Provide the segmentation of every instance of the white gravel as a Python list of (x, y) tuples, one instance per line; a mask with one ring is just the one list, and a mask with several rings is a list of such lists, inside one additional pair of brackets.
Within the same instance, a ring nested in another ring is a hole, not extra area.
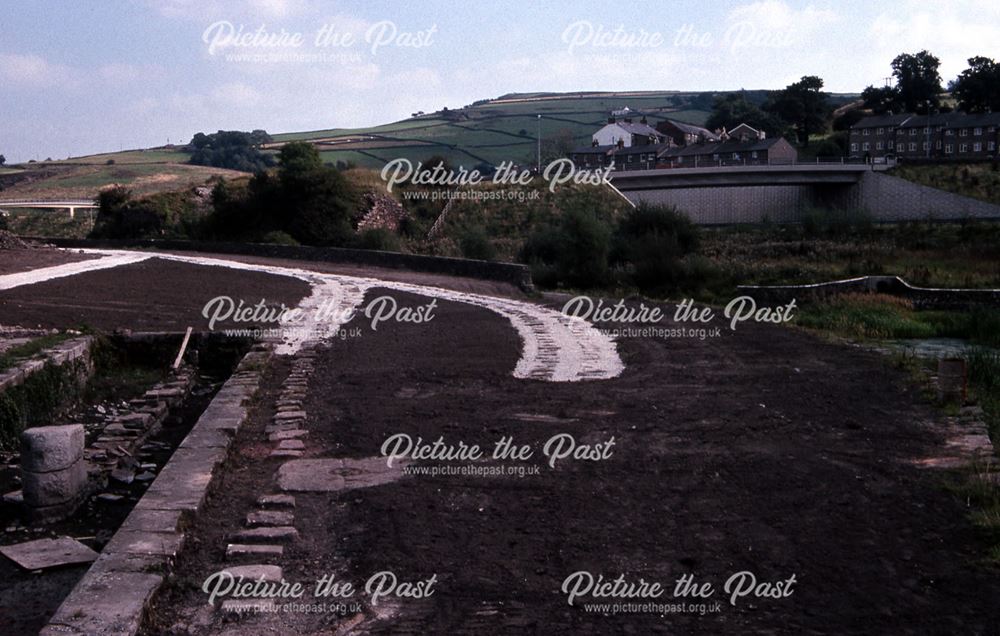
[[(0, 290), (72, 275), (134, 263), (153, 258), (291, 277), (309, 283), (313, 292), (298, 305), (306, 316), (313, 316), (316, 308), (334, 302), (338, 307), (337, 315), (346, 315), (346, 310), (359, 307), (368, 289), (379, 287), (478, 306), (495, 312), (507, 318), (519, 334), (523, 345), (520, 359), (513, 372), (514, 377), (557, 382), (609, 379), (619, 376), (625, 368), (613, 339), (597, 330), (588, 322), (570, 318), (556, 311), (527, 302), (449, 290), (436, 287), (359, 277), (314, 272), (307, 269), (281, 267), (204, 257), (162, 253), (153, 254), (118, 250), (84, 250), (101, 258), (0, 277)], [(335, 320), (324, 320), (318, 323), (314, 321), (287, 331), (276, 347), (276, 353), (290, 356), (311, 342), (332, 337), (343, 326)]]

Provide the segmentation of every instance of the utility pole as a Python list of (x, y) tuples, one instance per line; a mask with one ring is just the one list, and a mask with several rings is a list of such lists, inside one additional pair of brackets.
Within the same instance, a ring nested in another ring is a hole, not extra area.
[(540, 125), (542, 116), (539, 113), (537, 116), (537, 171), (540, 176), (541, 173), (541, 130)]

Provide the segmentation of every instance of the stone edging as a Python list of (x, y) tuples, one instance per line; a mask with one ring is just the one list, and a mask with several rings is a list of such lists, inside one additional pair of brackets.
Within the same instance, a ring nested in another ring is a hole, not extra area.
[(138, 631), (148, 602), (164, 580), (165, 572), (184, 543), (187, 522), (203, 505), (215, 470), (226, 458), (229, 446), (248, 415), (249, 401), (257, 392), (264, 366), (271, 354), (269, 349), (256, 348), (243, 358), (236, 370), (220, 390), (95, 562), (59, 607), (39, 636), (81, 636), (99, 634), (114, 636), (132, 636)]
[(41, 357), (35, 357), (23, 361), (15, 367), (0, 372), (0, 392), (23, 383), (26, 379), (43, 368), (46, 364), (51, 363), (58, 366), (88, 356), (94, 339), (90, 335), (77, 338), (70, 339), (55, 345), (41, 352)]

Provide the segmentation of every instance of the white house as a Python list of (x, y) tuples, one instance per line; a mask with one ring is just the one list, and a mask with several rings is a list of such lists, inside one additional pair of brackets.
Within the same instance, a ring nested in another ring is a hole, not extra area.
[(628, 121), (616, 121), (608, 123), (592, 135), (593, 144), (597, 146), (613, 146), (621, 143), (623, 147), (630, 147), (634, 145), (645, 145), (662, 143), (665, 139), (664, 135), (645, 123), (635, 123)]

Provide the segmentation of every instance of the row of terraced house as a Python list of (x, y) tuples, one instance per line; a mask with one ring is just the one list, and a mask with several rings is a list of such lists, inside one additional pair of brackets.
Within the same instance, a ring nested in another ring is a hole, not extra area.
[(766, 133), (742, 123), (728, 131), (724, 129), (715, 131), (676, 120), (667, 119), (659, 122), (654, 129), (643, 116), (638, 122), (626, 116), (609, 118), (606, 124), (594, 134), (590, 145), (573, 149), (568, 155), (578, 167), (592, 169), (603, 169), (611, 165), (617, 170), (638, 170), (740, 165), (790, 164), (797, 160), (797, 150), (783, 138), (768, 139)]
[(851, 127), (848, 157), (866, 159), (895, 158), (899, 160), (959, 160), (964, 161), (991, 160), (997, 157), (998, 135), (1000, 128), (1000, 113), (969, 114), (961, 112), (952, 112), (927, 115), (918, 115), (910, 113), (878, 115), (864, 118)]

